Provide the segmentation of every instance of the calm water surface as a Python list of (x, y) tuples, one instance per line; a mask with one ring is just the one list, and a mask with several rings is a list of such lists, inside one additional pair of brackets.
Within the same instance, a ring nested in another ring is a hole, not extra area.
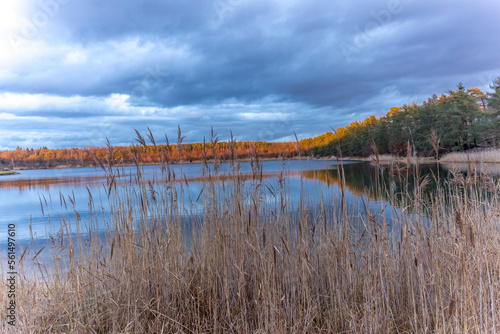
[[(22, 171), (20, 175), (0, 176), (0, 245), (6, 245), (8, 224), (15, 224), (18, 244), (23, 245), (28, 244), (32, 234), (39, 239), (45, 239), (49, 233), (56, 233), (60, 227), (59, 218), (66, 214), (70, 217), (74, 217), (69, 198), (74, 198), (75, 208), (84, 222), (88, 216), (89, 192), (102, 210), (106, 212), (107, 201), (106, 190), (106, 177), (102, 169), (90, 168), (34, 170)], [(297, 204), (302, 196), (317, 198), (318, 194), (323, 194), (325, 199), (329, 200), (340, 194), (340, 180), (335, 161), (322, 161), (314, 160), (302, 161), (293, 160), (285, 162), (277, 161), (263, 161), (263, 173), (266, 183), (271, 187), (277, 186), (278, 172), (285, 171), (292, 206)], [(348, 204), (361, 204), (367, 197), (375, 210), (381, 204), (387, 206), (386, 199), (375, 197), (374, 187), (376, 176), (374, 165), (368, 163), (344, 162), (346, 186), (345, 193)], [(203, 187), (203, 183), (200, 179), (202, 175), (202, 164), (188, 164), (182, 166), (182, 174), (188, 182), (188, 187), (184, 182), (183, 203), (193, 209), (193, 199), (197, 198)], [(421, 175), (430, 174), (437, 175), (437, 165), (421, 166)], [(144, 168), (145, 176), (150, 177), (159, 173), (159, 166), (148, 166)], [(129, 176), (136, 172), (135, 167), (124, 167), (119, 170)], [(241, 163), (241, 170), (245, 173), (251, 173), (251, 163)], [(172, 169), (179, 179), (181, 172), (181, 165), (172, 165)], [(447, 175), (450, 166), (442, 166), (439, 171), (441, 175)], [(389, 167), (385, 166), (380, 174), (384, 175), (384, 179), (388, 180)], [(194, 212), (202, 214), (201, 204), (194, 206)], [(231, 170), (229, 164), (223, 164), (222, 168), (227, 171)], [(493, 167), (493, 174), (499, 174)], [(47, 224), (50, 216), (51, 224)], [(64, 205), (63, 197), (68, 208)]]

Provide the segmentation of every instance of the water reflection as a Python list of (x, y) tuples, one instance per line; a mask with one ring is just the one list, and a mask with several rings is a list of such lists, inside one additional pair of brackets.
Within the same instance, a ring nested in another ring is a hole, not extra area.
[[(31, 231), (39, 237), (43, 237), (50, 233), (56, 234), (62, 226), (55, 224), (48, 224), (49, 217), (52, 223), (61, 219), (74, 220), (76, 211), (83, 222), (88, 220), (89, 192), (105, 214), (107, 205), (107, 195), (106, 176), (102, 170), (93, 168), (77, 168), (79, 169), (23, 171), (20, 175), (5, 176), (0, 179), (0, 244), (4, 242), (8, 224), (17, 224), (18, 239), (25, 243), (30, 239)], [(279, 178), (284, 175), (288, 181), (287, 195), (291, 198), (290, 205), (296, 207), (300, 201), (316, 198), (333, 198), (340, 195), (342, 184), (342, 173), (345, 180), (345, 197), (350, 205), (362, 203), (362, 196), (384, 203), (405, 193), (412, 193), (416, 186), (421, 186), (423, 177), (428, 175), (424, 190), (429, 191), (436, 188), (436, 180), (445, 181), (453, 165), (420, 165), (417, 170), (413, 165), (409, 168), (403, 165), (383, 165), (378, 171), (372, 163), (343, 163), (343, 171), (337, 167), (335, 161), (275, 161), (264, 161), (262, 177), (267, 189), (279, 189)], [(202, 205), (199, 199), (204, 187), (202, 165), (198, 164), (170, 166), (178, 178), (170, 184), (178, 190), (182, 185), (182, 192), (179, 192), (179, 204), (191, 210), (186, 210), (186, 214), (193, 213), (202, 214)], [(117, 188), (133, 183), (136, 171), (134, 167), (120, 167), (115, 182)], [(155, 180), (153, 186), (157, 191), (165, 181), (158, 166), (148, 166), (143, 169), (143, 174), (147, 180)], [(249, 163), (242, 163), (240, 167), (242, 173), (239, 180), (251, 183), (254, 177)], [(216, 179), (221, 182), (231, 183), (231, 165), (222, 163), (221, 173)], [(491, 164), (487, 166), (477, 164), (476, 170), (500, 173), (500, 166)], [(271, 191), (267, 191), (265, 201), (271, 203), (275, 198)], [(69, 196), (76, 205), (69, 207)], [(463, 165), (455, 168), (466, 172)], [(379, 186), (386, 192), (376, 191)]]
[[(90, 203), (89, 194), (91, 194), (100, 208), (104, 210), (107, 206), (107, 196), (108, 188), (106, 184), (107, 178), (103, 170), (94, 168), (77, 168), (73, 169), (27, 170), (18, 175), (4, 176), (0, 178), (0, 243), (4, 242), (8, 224), (17, 224), (17, 238), (26, 242), (30, 239), (31, 231), (39, 237), (58, 232), (60, 225), (52, 223), (67, 216), (74, 221), (74, 211), (78, 212), (84, 222), (88, 217), (88, 211)], [(198, 164), (181, 165), (170, 166), (172, 174), (176, 174), (176, 179), (170, 182), (175, 188), (183, 187), (182, 195), (178, 202), (190, 208), (192, 200), (198, 197), (203, 188), (203, 166)], [(331, 162), (325, 161), (264, 161), (262, 178), (267, 180), (277, 178), (282, 170), (286, 171), (291, 178), (298, 178), (301, 170), (326, 169)], [(121, 167), (116, 169), (115, 187), (119, 188), (134, 183), (137, 171), (135, 167)], [(142, 170), (142, 174), (147, 181), (155, 179), (156, 187), (160, 187), (159, 183), (164, 182), (159, 166), (145, 166)], [(252, 168), (249, 163), (242, 163), (239, 167), (242, 173), (241, 181), (251, 180), (253, 176), (251, 172)], [(221, 181), (229, 181), (232, 168), (228, 163), (220, 166), (221, 173), (217, 180)], [(76, 205), (68, 209), (70, 197)], [(208, 166), (213, 169), (213, 165)]]
[(478, 173), (483, 173), (497, 177), (500, 176), (500, 163), (473, 163), (469, 164), (465, 163), (442, 163), (441, 165), (443, 169), (451, 171), (455, 169), (463, 173), (467, 173), (469, 170), (473, 170)]
[(52, 178), (30, 179), (17, 179), (1, 181), (0, 184), (0, 192), (4, 188), (14, 188), (20, 191), (32, 190), (36, 189), (47, 190), (54, 187), (71, 185), (76, 187), (99, 183), (106, 180), (106, 176), (94, 176), (90, 177), (86, 176), (82, 176), (80, 177), (70, 177), (62, 178), (56, 177)]
[(317, 180), (329, 186), (335, 185), (337, 187), (342, 187), (342, 175), (344, 178), (346, 187), (348, 191), (356, 196), (368, 195), (372, 200), (389, 200), (395, 198), (400, 199), (403, 193), (408, 194), (413, 194), (417, 187), (421, 187), (423, 191), (428, 193), (436, 190), (438, 183), (442, 185), (450, 180), (450, 177), (457, 173), (463, 173), (466, 177), (470, 174), (479, 174), (484, 173), (492, 176), (496, 178), (500, 176), (500, 165), (496, 164), (470, 164), (425, 164), (408, 166), (401, 164), (383, 165), (376, 167), (374, 163), (366, 162), (343, 165), (341, 169), (334, 166), (326, 170), (309, 170), (301, 172), (302, 177), (313, 180)]

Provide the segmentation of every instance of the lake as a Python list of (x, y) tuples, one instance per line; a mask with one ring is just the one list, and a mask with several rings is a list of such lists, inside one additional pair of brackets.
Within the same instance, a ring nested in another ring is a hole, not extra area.
[[(75, 209), (84, 224), (89, 219), (89, 193), (93, 199), (94, 211), (106, 215), (108, 209), (107, 196), (108, 189), (106, 175), (101, 168), (77, 168), (73, 169), (27, 170), (20, 174), (0, 177), (0, 245), (6, 245), (8, 225), (15, 224), (18, 245), (26, 246), (31, 238), (31, 233), (39, 240), (46, 240), (49, 234), (58, 234), (63, 218), (72, 225), (75, 221)], [(291, 160), (289, 161), (262, 161), (262, 174), (266, 191), (266, 200), (270, 202), (275, 195), (273, 190), (279, 187), (279, 176), (283, 176), (287, 183), (287, 190), (292, 208), (297, 208), (301, 200), (322, 195), (326, 202), (337, 206), (341, 191), (340, 174), (335, 161), (313, 160)], [(374, 164), (367, 162), (344, 162), (343, 167), (346, 185), (344, 192), (348, 207), (362, 207), (366, 201), (373, 211), (395, 203), (387, 203), (387, 197), (376, 195), (376, 179), (382, 179), (387, 189), (394, 194), (399, 194), (401, 186), (394, 183), (398, 173), (404, 177), (413, 175), (416, 170), (402, 168), (398, 170), (385, 165), (377, 173)], [(179, 196), (179, 204), (186, 219), (191, 215), (203, 215), (200, 196), (205, 185), (202, 178), (203, 170), (201, 163), (169, 166), (179, 182), (172, 182)], [(136, 167), (118, 167), (121, 176), (116, 181), (117, 189), (134, 179)], [(438, 176), (438, 167), (434, 164), (420, 166), (419, 175)], [(145, 166), (143, 172), (147, 180), (160, 174), (160, 166)], [(251, 182), (252, 165), (248, 162), (243, 162), (240, 166), (243, 175), (248, 175), (249, 180), (244, 182)], [(452, 165), (439, 166), (439, 174), (445, 180)], [(218, 174), (225, 175), (230, 174), (231, 166), (227, 163), (222, 163)], [(435, 187), (434, 177), (430, 177), (428, 189)], [(499, 172), (494, 166), (488, 169), (498, 176)], [(411, 180), (408, 184), (410, 191), (413, 183)], [(463, 171), (467, 166), (458, 166)], [(480, 164), (477, 169), (485, 169)]]

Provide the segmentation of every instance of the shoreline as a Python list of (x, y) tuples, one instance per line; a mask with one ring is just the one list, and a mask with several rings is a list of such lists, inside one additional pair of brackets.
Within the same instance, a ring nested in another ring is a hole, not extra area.
[(14, 171), (10, 170), (8, 171), (0, 171), (0, 176), (15, 175), (21, 174), (21, 173)]
[[(101, 169), (100, 165), (72, 165), (62, 164), (57, 166), (49, 167), (17, 167), (13, 168), (13, 171), (32, 170), (64, 169), (89, 168), (97, 168)], [(324, 157), (320, 158), (300, 157), (293, 157), (291, 158), (282, 159), (280, 158), (260, 158), (259, 161), (264, 161), (301, 160), (308, 161), (306, 160), (325, 161), (336, 161), (336, 158)], [(201, 160), (191, 160), (193, 161), (171, 162), (170, 161), (169, 165), (181, 165), (201, 164), (204, 162)], [(133, 163), (118, 163), (111, 166), (116, 167), (129, 167), (136, 165)], [(157, 166), (161, 165), (161, 163), (141, 163), (140, 166)], [(248, 158), (243, 158), (238, 160), (238, 162), (249, 162), (254, 159)], [(355, 158), (357, 159), (343, 159), (343, 161), (357, 161), (361, 162), (361, 159)], [(229, 163), (229, 160), (219, 160), (219, 163)], [(209, 160), (208, 163), (213, 163), (215, 160)]]
[[(6, 173), (0, 172), (0, 175), (15, 175), (20, 173), (15, 171), (32, 170), (59, 169), (93, 168), (100, 168), (100, 165), (75, 165), (62, 164), (50, 167), (16, 167)], [(438, 160), (434, 158), (426, 157), (411, 157), (409, 161), (413, 164), (435, 164), (437, 163), (442, 164), (469, 163), (461, 157), (455, 159), (451, 159), (444, 156)], [(337, 158), (333, 156), (313, 158), (311, 157), (293, 157), (284, 159), (280, 158), (262, 158), (258, 161), (280, 161), (284, 160), (325, 161), (337, 162)], [(381, 155), (378, 162), (383, 165), (389, 165), (391, 162), (404, 163), (408, 162), (408, 158), (400, 156), (401, 157)], [(350, 162), (368, 162), (375, 163), (375, 157), (355, 157), (343, 157), (341, 161)], [(168, 165), (179, 165), (202, 164), (203, 160), (191, 160), (193, 161), (171, 162)], [(471, 156), (469, 162), (472, 163), (477, 163), (500, 164), (500, 161), (482, 161), (477, 159), (473, 156)], [(118, 163), (113, 165), (113, 167), (126, 167), (135, 166), (135, 163)], [(141, 163), (142, 166), (157, 166), (162, 165), (159, 163)], [(249, 158), (238, 159), (238, 162), (249, 162), (254, 159)], [(230, 160), (219, 160), (220, 163), (228, 163)], [(215, 160), (209, 160), (208, 163), (213, 163)]]

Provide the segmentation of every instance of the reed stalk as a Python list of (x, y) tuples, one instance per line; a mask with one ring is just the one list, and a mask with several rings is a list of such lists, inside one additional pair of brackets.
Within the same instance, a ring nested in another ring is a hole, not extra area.
[[(109, 199), (100, 203), (89, 193), (89, 221), (70, 224), (72, 201), (60, 233), (54, 237), (48, 263), (38, 262), (36, 275), (21, 275), (18, 298), (19, 320), (16, 329), (1, 323), (1, 330), (24, 333), (382, 333), (459, 333), (474, 332), (493, 333), (500, 330), (500, 186), (498, 181), (482, 174), (469, 179), (458, 172), (431, 194), (424, 191), (428, 181), (420, 177), (412, 194), (406, 186), (401, 201), (392, 190), (393, 204), (379, 210), (367, 198), (361, 208), (350, 208), (345, 200), (347, 190), (342, 185), (340, 199), (336, 192), (306, 198), (305, 192), (294, 207), (285, 171), (274, 185), (266, 181), (259, 158), (254, 149), (250, 176), (242, 173), (236, 160), (232, 158), (229, 179), (220, 168), (206, 171), (200, 195), (183, 209), (178, 184), (189, 186), (188, 179), (170, 174), (168, 159), (163, 159), (160, 174), (147, 178), (137, 155), (136, 173), (125, 177), (119, 168), (108, 164), (105, 196)], [(391, 164), (393, 182), (408, 182), (409, 165), (403, 172)], [(210, 142), (217, 165), (216, 134), (212, 131)], [(202, 216), (194, 208), (196, 203), (202, 203)], [(106, 213), (100, 211), (105, 202), (110, 202)], [(139, 144), (149, 147), (138, 132)], [(344, 172), (339, 160), (339, 172), (342, 181)], [(31, 259), (37, 253), (40, 249), (31, 249)], [(183, 139), (179, 127), (178, 144)], [(149, 141), (156, 145), (150, 133)]]

